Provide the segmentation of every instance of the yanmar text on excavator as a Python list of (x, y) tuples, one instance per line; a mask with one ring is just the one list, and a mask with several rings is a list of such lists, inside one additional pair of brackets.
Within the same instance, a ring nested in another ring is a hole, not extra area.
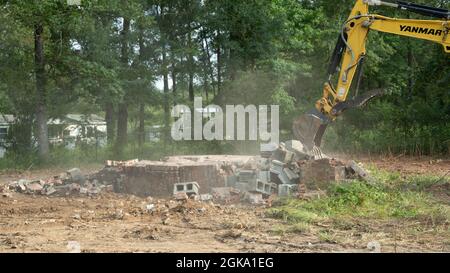
[[(327, 126), (346, 110), (351, 108), (360, 107), (372, 99), (383, 94), (383, 90), (374, 90), (347, 100), (350, 89), (354, 86), (357, 95), (361, 77), (361, 70), (366, 54), (366, 43), (370, 30), (382, 32), (431, 41), (443, 45), (445, 53), (450, 53), (449, 20), (450, 16), (448, 10), (401, 1), (391, 2), (376, 0), (357, 0), (348, 18), (343, 24), (328, 70), (328, 78), (324, 86), (322, 98), (317, 101), (314, 109), (296, 119), (293, 124), (293, 134), (299, 140), (314, 154), (321, 154), (320, 147), (323, 135)], [(399, 9), (433, 18), (433, 20), (406, 19), (392, 18), (370, 13), (369, 6), (384, 6)]]

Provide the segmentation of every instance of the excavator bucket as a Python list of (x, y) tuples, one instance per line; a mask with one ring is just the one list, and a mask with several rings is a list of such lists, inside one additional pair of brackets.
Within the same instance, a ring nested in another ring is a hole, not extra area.
[(311, 151), (316, 147), (320, 147), (322, 138), (326, 128), (330, 121), (330, 119), (316, 109), (313, 109), (302, 115), (295, 120), (293, 124), (293, 131), (294, 137), (300, 141)]

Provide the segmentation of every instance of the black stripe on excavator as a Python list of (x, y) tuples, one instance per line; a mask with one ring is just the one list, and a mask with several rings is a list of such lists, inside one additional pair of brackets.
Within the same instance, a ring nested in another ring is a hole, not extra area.
[[(328, 69), (328, 75), (334, 75), (337, 71), (338, 66), (339, 66), (342, 59), (343, 54), (345, 51), (346, 46), (345, 42), (342, 38), (341, 34), (339, 34), (338, 40), (332, 55)], [(347, 41), (348, 37), (347, 33), (344, 33), (344, 37)]]
[(448, 10), (439, 8), (431, 7), (403, 1), (397, 1), (398, 7), (403, 10), (405, 10), (419, 14), (436, 18), (445, 19), (450, 19), (450, 15)]

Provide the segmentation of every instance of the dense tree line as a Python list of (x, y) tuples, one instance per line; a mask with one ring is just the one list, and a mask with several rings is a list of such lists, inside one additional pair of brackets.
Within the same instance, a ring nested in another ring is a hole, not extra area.
[[(339, 30), (355, 1), (260, 0), (81, 0), (81, 6), (67, 4), (67, 0), (1, 0), (0, 8), (0, 113), (14, 114), (19, 121), (12, 131), (13, 152), (19, 154), (37, 153), (43, 161), (49, 154), (47, 119), (53, 117), (60, 117), (68, 113), (96, 113), (104, 116), (108, 126), (108, 141), (116, 157), (122, 157), (126, 146), (131, 142), (143, 147), (145, 124), (164, 125), (162, 142), (166, 145), (170, 140), (171, 106), (176, 103), (191, 103), (195, 96), (203, 96), (206, 101), (218, 104), (279, 104), (282, 113), (281, 122), (285, 138), (290, 137), (291, 119), (311, 106), (320, 96), (328, 62)], [(450, 153), (450, 87), (449, 59), (439, 45), (386, 34), (371, 33), (368, 49), (368, 61), (365, 68), (360, 93), (376, 88), (387, 88), (390, 94), (363, 109), (348, 113), (327, 132), (326, 147), (354, 152), (384, 152), (422, 154)], [(417, 18), (421, 17), (396, 10), (378, 8), (373, 10), (389, 16)], [(446, 9), (448, 5), (446, 0), (417, 1)], [(162, 91), (155, 87), (159, 78), (162, 83)], [(38, 145), (33, 145), (32, 134)]]

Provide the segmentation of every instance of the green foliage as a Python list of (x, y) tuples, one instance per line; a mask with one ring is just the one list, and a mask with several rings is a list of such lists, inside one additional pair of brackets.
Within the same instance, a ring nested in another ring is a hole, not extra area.
[[(321, 94), (328, 62), (340, 29), (354, 2), (349, 0), (339, 2), (327, 0), (313, 1), (281, 0), (224, 1), (176, 0), (152, 1), (143, 0), (113, 1), (83, 0), (81, 6), (68, 6), (65, 0), (20, 1), (15, 0), (2, 0), (0, 6), (0, 113), (16, 115), (21, 122), (15, 132), (13, 152), (20, 157), (34, 157), (34, 139), (25, 140), (25, 136), (36, 133), (36, 103), (37, 99), (33, 35), (35, 24), (43, 24), (44, 57), (46, 81), (44, 99), (48, 116), (56, 118), (69, 113), (95, 113), (101, 115), (112, 114), (108, 122), (111, 146), (117, 136), (126, 130), (130, 138), (120, 148), (137, 147), (138, 138), (133, 136), (142, 128), (136, 124), (170, 126), (170, 107), (176, 103), (191, 103), (191, 95), (207, 97), (209, 102), (221, 105), (230, 104), (280, 105), (282, 140), (293, 137), (290, 133), (292, 119), (312, 107)], [(325, 133), (325, 150), (360, 153), (404, 153), (418, 155), (450, 154), (450, 73), (450, 60), (440, 46), (427, 42), (372, 31), (369, 36), (367, 58), (361, 86), (360, 94), (376, 88), (385, 88), (389, 95), (370, 104), (362, 110), (349, 111)], [(180, 152), (187, 153), (257, 152), (257, 143), (234, 144), (218, 143), (171, 143), (170, 136), (164, 135), (159, 147), (163, 147), (161, 153), (172, 153), (172, 147), (180, 146)], [(395, 9), (371, 7), (374, 12), (399, 18), (424, 18)], [(118, 126), (118, 105), (126, 106), (128, 126)], [(428, 1), (416, 1), (448, 9), (448, 4), (438, 0)], [(155, 83), (163, 78), (167, 79), (162, 90), (158, 90)], [(129, 18), (130, 26), (129, 31), (123, 31), (123, 21)], [(127, 150), (121, 156), (127, 157)]]
[[(431, 217), (434, 223), (443, 223), (450, 219), (450, 207), (436, 203), (431, 195), (423, 191), (436, 183), (440, 180), (434, 177), (420, 176), (411, 178), (410, 180), (404, 181), (399, 180), (397, 175), (378, 174), (377, 172), (376, 177), (380, 182), (377, 186), (372, 186), (365, 183), (356, 181), (344, 184), (333, 184), (329, 189), (326, 197), (321, 198), (310, 201), (305, 201), (293, 199), (284, 199), (275, 207), (269, 210), (269, 215), (273, 217), (280, 218), (291, 223), (318, 223), (329, 219), (337, 221), (351, 217), (373, 219), (410, 219), (423, 220)], [(450, 183), (450, 181), (442, 182), (438, 183)]]

